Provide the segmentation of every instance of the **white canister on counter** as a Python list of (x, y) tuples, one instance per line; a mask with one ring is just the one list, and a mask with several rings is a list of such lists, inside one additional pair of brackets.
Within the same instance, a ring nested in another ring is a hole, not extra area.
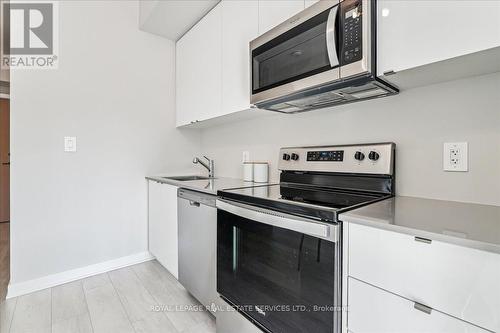
[(244, 181), (253, 182), (254, 178), (254, 166), (253, 162), (244, 162), (243, 165), (243, 179)]
[(253, 167), (253, 176), (254, 182), (263, 183), (267, 183), (269, 179), (269, 175), (268, 173), (269, 167), (267, 162), (254, 162)]

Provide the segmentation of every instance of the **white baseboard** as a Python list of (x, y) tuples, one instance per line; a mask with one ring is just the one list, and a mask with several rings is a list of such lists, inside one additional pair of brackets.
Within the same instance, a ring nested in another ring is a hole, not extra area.
[(144, 252), (111, 260), (79, 268), (58, 273), (23, 282), (9, 284), (7, 298), (11, 298), (23, 295), (44, 289), (50, 288), (56, 286), (91, 276), (103, 273), (136, 264), (154, 259), (154, 257), (148, 252)]

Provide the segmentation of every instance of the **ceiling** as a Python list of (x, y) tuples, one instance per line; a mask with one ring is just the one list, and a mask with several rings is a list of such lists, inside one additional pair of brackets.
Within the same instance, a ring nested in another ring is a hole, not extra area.
[(162, 36), (175, 41), (181, 37), (207, 13), (214, 7), (215, 7), (220, 0), (139, 0), (140, 16), (139, 29)]

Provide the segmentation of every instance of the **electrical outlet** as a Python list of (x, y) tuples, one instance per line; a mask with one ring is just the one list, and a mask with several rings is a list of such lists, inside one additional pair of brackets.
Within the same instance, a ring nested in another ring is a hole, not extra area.
[(248, 162), (250, 159), (250, 155), (249, 151), (243, 151), (242, 154), (242, 160), (243, 164), (244, 162)]
[(468, 172), (468, 142), (459, 142), (457, 143), (444, 143), (443, 156), (443, 171)]
[(64, 151), (67, 152), (76, 152), (77, 150), (76, 141), (76, 137), (64, 137)]

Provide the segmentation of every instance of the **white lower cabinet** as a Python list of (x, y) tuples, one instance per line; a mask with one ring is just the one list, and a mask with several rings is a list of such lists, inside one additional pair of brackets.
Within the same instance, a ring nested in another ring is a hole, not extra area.
[(357, 333), (473, 333), (486, 333), (487, 331), (461, 320), (452, 317), (434, 310), (429, 310), (411, 301), (352, 278), (348, 278), (349, 298), (349, 308), (348, 327), (349, 331)]
[[(475, 249), (447, 243), (419, 238), (411, 235), (365, 226), (348, 222), (348, 245), (347, 250), (348, 264), (348, 276), (385, 290), (409, 300), (426, 305), (434, 309), (491, 331), (500, 332), (500, 254)], [(349, 297), (348, 302), (350, 307), (352, 299), (351, 290), (348, 290)], [(367, 303), (370, 297), (366, 297)]]
[(148, 183), (148, 224), (149, 246), (149, 252), (173, 275), (178, 279), (178, 245), (177, 202), (177, 187), (169, 184), (165, 184), (150, 180)]

